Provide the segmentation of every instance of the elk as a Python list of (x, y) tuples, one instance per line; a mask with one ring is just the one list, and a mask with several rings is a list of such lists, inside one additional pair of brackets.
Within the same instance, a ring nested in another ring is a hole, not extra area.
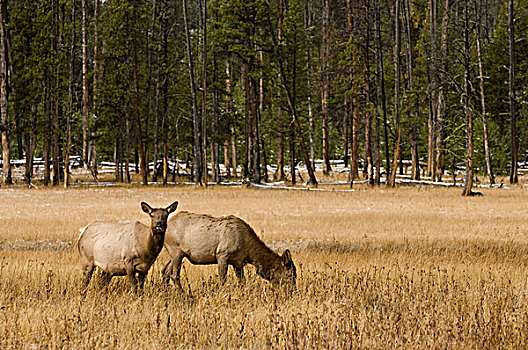
[(226, 276), (229, 265), (233, 266), (236, 275), (242, 284), (244, 280), (244, 265), (250, 264), (256, 267), (258, 275), (274, 284), (291, 284), (295, 289), (296, 277), (296, 269), (289, 250), (279, 255), (266, 246), (251, 227), (243, 220), (234, 216), (216, 217), (182, 211), (173, 216), (169, 221), (164, 245), (171, 259), (162, 270), (165, 282), (169, 283), (171, 278), (181, 292), (180, 273), (183, 258), (187, 258), (192, 264), (206, 265), (211, 264), (218, 264), (218, 273), (222, 284), (226, 283)]
[(164, 242), (168, 216), (177, 209), (178, 201), (165, 208), (151, 208), (147, 203), (141, 202), (141, 209), (151, 217), (150, 227), (138, 221), (127, 223), (111, 223), (96, 221), (81, 229), (78, 241), (78, 250), (81, 257), (82, 268), (84, 276), (83, 287), (85, 292), (96, 266), (102, 270), (101, 284), (108, 284), (113, 276), (127, 276), (132, 288), (136, 290), (138, 285), (142, 288), (149, 269), (156, 259), (162, 249)]

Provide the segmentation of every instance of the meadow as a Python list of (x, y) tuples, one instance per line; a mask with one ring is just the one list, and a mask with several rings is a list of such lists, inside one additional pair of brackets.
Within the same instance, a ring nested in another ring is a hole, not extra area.
[[(528, 210), (526, 189), (484, 189), (485, 197), (461, 198), (459, 188), (403, 187), (396, 189), (356, 187), (356, 192), (257, 190), (240, 187), (210, 187), (205, 190), (190, 186), (50, 189), (1, 188), (0, 194), (0, 348), (41, 349), (118, 348), (122, 349), (211, 348), (235, 349), (394, 348), (418, 349), (423, 348), (528, 348)], [(107, 289), (92, 284), (85, 294), (81, 293), (82, 274), (75, 242), (80, 228), (95, 220), (115, 221), (139, 220), (148, 224), (148, 218), (141, 210), (139, 203), (144, 200), (154, 206), (165, 206), (178, 199), (178, 209), (214, 215), (235, 215), (247, 221), (267, 244), (280, 253), (289, 247), (298, 271), (297, 292), (291, 295), (259, 278), (251, 265), (246, 268), (246, 285), (240, 286), (230, 268), (226, 285), (219, 285), (216, 266), (194, 266), (185, 261), (182, 273), (183, 295), (162, 283), (161, 268), (168, 258), (164, 250), (150, 271), (144, 291), (136, 295), (128, 291), (125, 278), (115, 278)]]

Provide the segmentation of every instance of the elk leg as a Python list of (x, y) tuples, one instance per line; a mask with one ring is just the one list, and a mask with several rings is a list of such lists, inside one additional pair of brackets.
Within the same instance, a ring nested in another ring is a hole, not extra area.
[(222, 285), (224, 285), (226, 281), (227, 272), (228, 266), (228, 262), (226, 257), (217, 257), (218, 265), (218, 272), (220, 279)]
[(168, 285), (170, 282), (172, 266), (172, 260), (168, 260), (170, 261), (163, 267), (162, 271), (163, 279), (164, 283)]
[(243, 267), (244, 266), (240, 267), (233, 266), (235, 271), (235, 273), (238, 279), (240, 284), (244, 284), (245, 283), (245, 279)]
[(172, 261), (169, 261), (163, 269), (163, 273), (165, 282), (169, 284), (169, 278), (173, 280), (174, 283), (179, 290), (183, 290), (180, 280), (180, 274), (182, 262), (184, 256), (182, 252), (177, 252), (175, 256), (172, 256)]
[(91, 265), (87, 265), (83, 267), (83, 272), (84, 276), (83, 283), (83, 293), (85, 292), (88, 286), (95, 268), (95, 266)]
[(139, 288), (142, 289), (143, 289), (144, 284), (147, 274), (148, 273), (139, 272), (138, 275), (138, 280)]
[(107, 286), (110, 282), (113, 276), (104, 271), (103, 271), (101, 275), (100, 281), (99, 281), (101, 286)]
[(137, 280), (135, 275), (136, 273), (134, 266), (135, 265), (131, 262), (133, 261), (126, 261), (125, 264), (126, 274), (128, 278), (131, 287), (135, 292), (137, 289)]

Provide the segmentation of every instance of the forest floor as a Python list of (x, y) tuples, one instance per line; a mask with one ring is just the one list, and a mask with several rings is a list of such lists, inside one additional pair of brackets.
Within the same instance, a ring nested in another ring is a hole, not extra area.
[[(236, 186), (211, 186), (205, 190), (189, 186), (122, 186), (62, 189), (0, 188), (0, 348), (34, 349), (47, 348), (150, 348), (392, 348), (528, 348), (528, 221), (527, 192), (520, 187), (509, 189), (481, 188), (486, 197), (461, 198), (459, 187), (407, 186), (396, 189), (370, 188), (358, 183), (354, 192), (328, 191), (265, 191)], [(195, 266), (185, 261), (182, 273), (184, 296), (162, 283), (160, 268), (169, 258), (164, 250), (149, 274), (144, 292), (134, 296), (127, 291), (125, 278), (115, 278), (108, 289), (91, 286), (85, 295), (81, 294), (82, 273), (75, 244), (80, 228), (95, 220), (115, 222), (137, 220), (147, 223), (149, 218), (141, 211), (140, 202), (144, 200), (154, 206), (165, 206), (179, 200), (178, 209), (214, 215), (235, 215), (247, 221), (264, 241), (279, 253), (290, 248), (298, 271), (297, 292), (290, 295), (259, 278), (251, 266), (246, 268), (247, 284), (240, 287), (231, 269), (226, 286), (219, 285), (215, 266)], [(346, 185), (324, 185), (328, 189), (347, 189)]]

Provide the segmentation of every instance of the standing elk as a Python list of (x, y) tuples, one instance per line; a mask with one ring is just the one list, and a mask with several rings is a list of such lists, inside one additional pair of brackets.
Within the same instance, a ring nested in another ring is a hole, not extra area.
[(296, 268), (292, 260), (291, 253), (287, 249), (281, 256), (274, 252), (262, 242), (251, 227), (242, 219), (232, 216), (216, 218), (208, 215), (203, 215), (186, 212), (179, 212), (169, 220), (166, 235), (165, 246), (172, 260), (167, 263), (163, 270), (164, 279), (168, 283), (171, 278), (181, 291), (180, 274), (182, 261), (184, 257), (194, 264), (206, 265), (211, 264), (218, 264), (218, 271), (221, 283), (225, 284), (228, 265), (232, 265), (240, 282), (244, 283), (244, 273), (243, 268), (245, 264), (250, 264), (256, 267), (258, 275), (274, 284), (286, 283), (295, 286), (296, 280)]
[(92, 223), (81, 229), (78, 241), (78, 250), (80, 255), (84, 277), (83, 286), (86, 291), (96, 265), (102, 270), (102, 284), (108, 284), (113, 276), (122, 276), (126, 275), (133, 289), (142, 288), (147, 273), (162, 249), (164, 242), (168, 216), (177, 209), (178, 201), (165, 208), (151, 208), (147, 203), (141, 202), (141, 209), (151, 217), (150, 227), (138, 221), (127, 223), (109, 223), (97, 221)]

